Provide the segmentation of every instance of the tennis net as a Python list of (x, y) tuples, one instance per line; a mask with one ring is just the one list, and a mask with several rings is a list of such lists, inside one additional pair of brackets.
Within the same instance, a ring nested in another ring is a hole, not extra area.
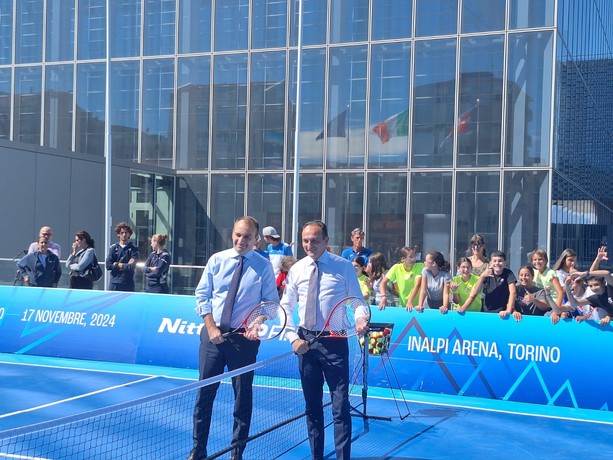
[[(207, 385), (220, 384), (213, 407), (213, 414), (208, 446), (209, 458), (229, 458), (232, 448), (230, 444), (232, 435), (234, 396), (230, 377), (251, 371), (255, 373), (253, 389), (253, 413), (250, 432), (243, 458), (248, 459), (274, 458), (284, 454), (308, 438), (304, 421), (304, 401), (297, 369), (297, 357), (289, 352), (234, 371), (135, 400), (59, 419), (0, 432), (0, 458), (12, 458), (36, 460), (49, 459), (185, 459), (192, 448), (193, 410), (198, 389)], [(350, 340), (352, 344), (351, 361), (357, 361), (358, 341)], [(329, 409), (326, 413), (327, 423), (331, 420)]]

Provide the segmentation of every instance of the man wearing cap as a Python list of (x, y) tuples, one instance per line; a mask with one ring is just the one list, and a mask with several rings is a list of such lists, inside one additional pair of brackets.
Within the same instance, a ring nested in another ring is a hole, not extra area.
[(267, 251), (275, 273), (275, 277), (279, 275), (281, 261), (286, 256), (294, 256), (290, 245), (282, 241), (280, 236), (275, 228), (269, 225), (262, 230), (262, 234), (265, 242), (268, 243)]
[(372, 253), (371, 250), (363, 246), (364, 241), (365, 237), (365, 232), (360, 228), (355, 228), (351, 233), (352, 247), (343, 250), (341, 256), (345, 259), (352, 261), (358, 256), (362, 256), (367, 266), (369, 257)]

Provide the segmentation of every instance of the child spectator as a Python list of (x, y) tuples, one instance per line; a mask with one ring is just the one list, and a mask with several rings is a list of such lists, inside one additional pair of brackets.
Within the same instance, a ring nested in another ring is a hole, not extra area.
[(538, 287), (533, 284), (534, 274), (534, 270), (532, 266), (526, 265), (521, 267), (518, 273), (518, 280), (516, 288), (516, 298), (513, 315), (516, 321), (521, 321), (522, 315), (543, 316), (549, 309), (549, 305), (547, 301), (547, 291)]
[(462, 309), (466, 310), (476, 297), (484, 290), (482, 310), (484, 312), (498, 313), (501, 318), (504, 318), (513, 312), (516, 295), (516, 289), (515, 285), (516, 279), (515, 274), (509, 269), (504, 266), (506, 262), (506, 256), (504, 252), (500, 251), (494, 251), (491, 255), (489, 266), (481, 275), (466, 302), (462, 305)]
[(480, 312), (482, 307), (482, 300), (481, 296), (477, 296), (468, 306), (466, 310), (463, 310), (462, 307), (466, 302), (474, 286), (478, 281), (480, 277), (472, 273), (472, 264), (470, 259), (466, 257), (463, 257), (458, 260), (457, 269), (457, 274), (449, 284), (449, 287), (454, 304), (457, 305), (456, 310), (461, 313), (465, 311), (469, 311)]
[[(536, 249), (531, 253), (530, 258), (531, 263), (535, 270), (534, 283), (538, 288), (549, 288), (551, 296), (558, 307), (562, 305), (563, 301), (564, 293), (555, 271), (547, 266), (548, 262), (548, 255), (544, 249)], [(556, 312), (552, 312), (552, 321), (554, 320), (553, 316), (558, 314)]]
[(352, 260), (352, 264), (356, 272), (362, 293), (366, 301), (369, 301), (372, 286), (368, 277), (364, 272), (366, 265), (364, 258), (361, 256), (357, 256)]
[[(418, 304), (415, 308), (420, 312), (425, 308), (432, 309), (439, 309), (441, 313), (445, 314), (449, 308), (449, 290), (447, 284), (451, 281), (451, 277), (449, 273), (450, 267), (449, 262), (445, 260), (443, 255), (437, 251), (430, 251), (426, 256), (424, 264), (425, 266), (422, 272), (422, 288), (420, 291)], [(407, 304), (407, 310), (411, 312), (412, 306)]]
[(281, 259), (279, 267), (279, 273), (276, 278), (276, 285), (278, 292), (279, 298), (281, 298), (285, 290), (286, 281), (287, 275), (291, 267), (296, 263), (296, 259), (292, 256), (286, 256)]
[(602, 326), (608, 325), (613, 315), (613, 276), (606, 270), (597, 270), (593, 272), (578, 272), (570, 276), (581, 276), (586, 278), (588, 287), (594, 293), (586, 298), (580, 299), (575, 296), (576, 301), (580, 305), (585, 305), (589, 304), (602, 310), (603, 315), (599, 323)]
[(379, 252), (375, 252), (369, 258), (368, 263), (365, 269), (365, 273), (368, 275), (370, 284), (372, 288), (372, 291), (375, 295), (373, 304), (378, 305), (380, 310), (385, 308), (387, 304), (388, 295), (392, 295), (387, 282), (384, 286), (384, 290), (385, 294), (382, 295), (380, 290), (384, 275), (387, 265), (383, 254)]
[[(389, 281), (395, 283), (399, 298), (400, 307), (411, 307), (415, 305), (419, 295), (421, 280), (421, 274), (425, 264), (416, 261), (416, 257), (415, 250), (410, 247), (404, 247), (400, 250), (401, 256), (401, 262), (394, 265), (383, 277), (380, 283), (379, 291), (382, 297), (387, 297), (387, 286)], [(379, 305), (380, 309), (384, 308), (383, 299)]]
[(556, 272), (556, 275), (561, 285), (564, 285), (568, 275), (576, 270), (577, 255), (574, 250), (567, 248), (562, 252), (557, 260), (551, 268)]

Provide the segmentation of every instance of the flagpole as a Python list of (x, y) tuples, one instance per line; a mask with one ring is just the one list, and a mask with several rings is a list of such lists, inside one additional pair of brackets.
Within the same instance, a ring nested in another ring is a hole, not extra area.
[[(106, 0), (106, 58), (105, 81), (105, 140), (104, 144), (105, 166), (105, 229), (104, 233), (105, 243), (105, 247), (109, 248), (111, 244), (111, 226), (112, 222), (111, 209), (111, 197), (112, 192), (111, 175), (112, 171), (111, 164), (112, 153), (111, 130), (110, 122), (111, 96), (110, 92), (111, 86), (110, 81), (111, 75), (111, 71), (110, 67), (111, 63), (111, 50), (110, 37), (111, 23), (110, 0)], [(104, 290), (108, 285), (108, 277), (109, 272), (104, 270)]]
[(476, 152), (475, 152), (478, 157), (479, 153), (479, 140), (480, 110), (480, 101), (478, 98), (476, 101), (477, 118), (477, 122), (476, 135), (477, 136), (476, 143)]
[(299, 207), (299, 193), (300, 189), (299, 184), (300, 162), (300, 140), (299, 136), (300, 132), (301, 96), (301, 77), (302, 45), (303, 37), (302, 24), (303, 0), (298, 0), (298, 31), (296, 69), (296, 92), (295, 115), (294, 142), (294, 171), (293, 175), (294, 179), (293, 190), (292, 217), (292, 226), (291, 243), (295, 244), (293, 251), (296, 256), (298, 252), (299, 233), (299, 223), (298, 219)]

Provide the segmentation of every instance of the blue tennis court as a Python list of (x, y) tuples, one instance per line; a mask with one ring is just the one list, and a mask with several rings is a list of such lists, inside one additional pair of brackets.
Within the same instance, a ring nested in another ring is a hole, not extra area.
[[(609, 458), (612, 446), (613, 419), (608, 412), (592, 411), (410, 392), (403, 393), (409, 402), (410, 415), (402, 420), (399, 415), (407, 411), (402, 403), (397, 407), (388, 389), (370, 388), (366, 415), (391, 417), (391, 421), (354, 417), (352, 459), (481, 458), (515, 459), (520, 458)], [(6, 354), (0, 354), (0, 431), (97, 410), (188, 385), (197, 379), (196, 371), (189, 370)], [(169, 415), (162, 415), (158, 408), (140, 416), (152, 421), (146, 432), (134, 431), (120, 416), (95, 431), (100, 443), (111, 442), (117, 444), (106, 455), (93, 452), (87, 458), (186, 458), (191, 442), (191, 398), (184, 405), (167, 408)], [(278, 458), (285, 460), (310, 458), (304, 419), (299, 418), (285, 427), (255, 440), (246, 447), (245, 458), (261, 459)], [(299, 387), (286, 380), (274, 385), (262, 385), (254, 390), (257, 401), (262, 401), (260, 411), (255, 411), (252, 432), (259, 431), (260, 419), (274, 417), (274, 413), (300, 409), (301, 399)], [(61, 454), (43, 457), (29, 456), (14, 456), (0, 451), (0, 458), (86, 458), (81, 454), (70, 455), (71, 448), (65, 447)], [(164, 452), (164, 446), (151, 446), (154, 438), (168, 439), (172, 437), (180, 440), (171, 453)], [(132, 446), (142, 443), (141, 456), (125, 451), (119, 434)], [(326, 437), (328, 458), (335, 458), (331, 430)], [(230, 429), (220, 423), (218, 438), (222, 446)], [(231, 413), (231, 406), (220, 404), (216, 410)], [(359, 410), (360, 395), (351, 400)], [(292, 392), (291, 399), (281, 398), (282, 393)], [(285, 406), (271, 402), (285, 400)], [(82, 443), (77, 436), (72, 442)], [(274, 399), (264, 399), (264, 393)], [(69, 439), (60, 442), (68, 445)], [(134, 408), (125, 411), (131, 414)]]

